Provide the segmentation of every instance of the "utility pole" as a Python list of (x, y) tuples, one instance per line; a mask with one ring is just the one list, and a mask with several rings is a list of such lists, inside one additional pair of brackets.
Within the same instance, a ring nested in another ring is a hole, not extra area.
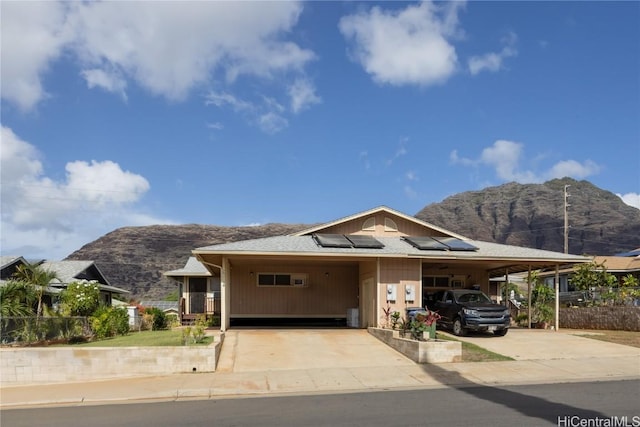
[(569, 231), (568, 214), (568, 206), (569, 208), (568, 199), (569, 195), (567, 190), (570, 185), (564, 185), (564, 253), (568, 255), (568, 235)]

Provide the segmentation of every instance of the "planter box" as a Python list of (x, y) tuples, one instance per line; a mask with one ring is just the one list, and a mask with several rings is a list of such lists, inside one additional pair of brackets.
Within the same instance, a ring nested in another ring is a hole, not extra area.
[(462, 343), (458, 341), (432, 340), (424, 341), (418, 341), (400, 337), (399, 331), (369, 327), (368, 332), (380, 340), (417, 363), (444, 363), (457, 362), (461, 361), (462, 351)]

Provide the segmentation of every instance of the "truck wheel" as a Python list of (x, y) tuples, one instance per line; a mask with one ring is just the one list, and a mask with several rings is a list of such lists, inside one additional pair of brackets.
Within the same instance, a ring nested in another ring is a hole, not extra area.
[(508, 328), (503, 328), (505, 329), (502, 329), (494, 331), (494, 335), (499, 336), (505, 336), (507, 334), (508, 330)]
[(461, 319), (459, 317), (454, 320), (453, 327), (453, 333), (457, 336), (466, 336), (467, 334), (467, 329), (463, 327)]

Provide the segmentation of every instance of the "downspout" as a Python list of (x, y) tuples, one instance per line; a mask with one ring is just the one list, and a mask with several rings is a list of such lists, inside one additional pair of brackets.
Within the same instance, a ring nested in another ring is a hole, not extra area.
[(559, 279), (559, 264), (556, 264), (555, 275), (555, 331), (559, 331), (559, 284), (560, 286)]

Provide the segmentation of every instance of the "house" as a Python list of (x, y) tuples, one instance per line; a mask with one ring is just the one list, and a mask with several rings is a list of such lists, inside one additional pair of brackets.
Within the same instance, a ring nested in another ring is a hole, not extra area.
[(179, 282), (179, 296), (178, 315), (181, 323), (191, 323), (195, 320), (197, 316), (204, 314), (208, 316), (217, 315), (221, 315), (220, 300), (220, 277), (213, 274), (201, 263), (194, 257), (189, 257), (184, 267), (180, 269), (170, 271), (163, 273), (166, 277), (169, 277)]
[[(475, 287), (494, 297), (499, 293), (498, 286), (490, 282), (490, 278), (548, 267), (588, 262), (586, 257), (473, 240), (389, 208), (382, 206), (289, 235), (227, 243), (193, 249), (195, 260), (178, 272), (184, 278), (180, 293), (185, 299), (185, 314), (191, 313), (192, 301), (198, 302), (198, 310), (203, 306), (200, 302), (219, 291), (220, 297), (221, 330), (225, 330), (231, 326), (283, 320), (314, 322), (346, 322), (349, 316), (351, 325), (362, 328), (380, 325), (384, 307), (404, 314), (407, 307), (424, 306), (429, 295), (440, 289)], [(164, 274), (174, 278), (179, 274), (175, 271)], [(198, 275), (192, 276), (189, 268), (196, 270)]]
[[(615, 276), (620, 285), (624, 277), (630, 274), (640, 281), (640, 256), (595, 256), (590, 258), (595, 264), (604, 266), (607, 272)], [(559, 269), (559, 274), (560, 292), (571, 292), (576, 291), (575, 287), (571, 285), (571, 277), (575, 270), (573, 265), (563, 266)], [(546, 284), (553, 285), (553, 279), (554, 273), (549, 271), (543, 271), (538, 274)]]
[(42, 260), (31, 262), (20, 256), (0, 256), (1, 271), (0, 276), (2, 281), (9, 280), (17, 270), (18, 266), (23, 265), (37, 265), (46, 271), (52, 271), (56, 273), (57, 279), (52, 280), (44, 291), (44, 295), (43, 302), (50, 307), (54, 305), (57, 295), (71, 283), (80, 280), (94, 280), (98, 282), (101, 298), (101, 302), (111, 306), (114, 294), (130, 294), (127, 290), (111, 286), (106, 278), (99, 269), (94, 261), (78, 261), (74, 260), (60, 261), (44, 261)]
[(111, 286), (106, 278), (97, 266), (94, 261), (74, 260), (66, 260), (64, 261), (46, 261), (40, 264), (43, 269), (52, 271), (56, 273), (58, 279), (54, 279), (50, 284), (50, 286), (61, 290), (66, 288), (68, 284), (81, 280), (96, 281), (100, 290), (101, 303), (111, 306), (114, 294), (125, 295), (131, 293), (127, 290)]

